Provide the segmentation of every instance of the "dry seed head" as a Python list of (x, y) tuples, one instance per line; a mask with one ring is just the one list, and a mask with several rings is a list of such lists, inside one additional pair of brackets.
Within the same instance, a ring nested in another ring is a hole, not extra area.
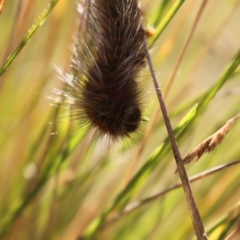
[(191, 152), (189, 152), (183, 160), (184, 164), (190, 163), (193, 159), (197, 158), (197, 160), (205, 153), (209, 152), (213, 150), (219, 145), (220, 145), (232, 127), (234, 123), (240, 116), (240, 114), (239, 114), (234, 117), (228, 120), (226, 124), (216, 132), (203, 141), (203, 142), (194, 148), (193, 148)]

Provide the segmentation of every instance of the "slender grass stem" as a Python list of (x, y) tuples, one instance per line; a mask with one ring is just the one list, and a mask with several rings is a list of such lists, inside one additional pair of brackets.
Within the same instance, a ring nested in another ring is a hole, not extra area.
[(3, 74), (7, 69), (20, 52), (27, 43), (29, 40), (37, 30), (44, 22), (49, 14), (52, 10), (59, 0), (52, 0), (44, 10), (32, 27), (28, 30), (28, 32), (18, 46), (14, 51), (8, 58), (5, 63), (0, 69), (0, 76), (4, 75)]
[[(133, 212), (158, 199), (173, 191), (182, 187), (182, 183), (177, 183), (170, 187), (162, 191), (144, 199), (140, 201), (133, 202), (126, 206), (124, 210), (116, 216), (108, 220), (104, 226), (106, 227), (111, 224), (112, 224), (118, 221), (123, 217)], [(227, 169), (236, 165), (240, 164), (240, 159), (239, 159), (232, 162), (225, 164), (220, 165), (218, 166), (202, 172), (189, 178), (189, 182), (195, 182), (200, 180), (206, 177), (214, 175), (214, 174)]]
[(173, 131), (171, 124), (163, 98), (161, 90), (159, 86), (157, 77), (154, 70), (151, 58), (149, 54), (149, 50), (145, 39), (145, 46), (147, 54), (147, 59), (150, 70), (158, 98), (162, 112), (165, 123), (171, 143), (172, 149), (179, 173), (180, 178), (182, 183), (185, 196), (189, 209), (192, 220), (196, 235), (199, 240), (204, 240), (208, 239), (204, 228), (198, 208), (196, 204), (187, 174), (182, 160)]

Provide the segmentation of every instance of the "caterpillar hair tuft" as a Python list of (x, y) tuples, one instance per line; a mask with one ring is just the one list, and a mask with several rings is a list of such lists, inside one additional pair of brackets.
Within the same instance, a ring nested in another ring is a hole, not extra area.
[(72, 114), (78, 119), (79, 124), (87, 124), (90, 128), (94, 128), (97, 135), (102, 136), (106, 135), (114, 140), (118, 140), (119, 138), (128, 137), (139, 129), (140, 124), (142, 117), (141, 91), (137, 79), (139, 73), (145, 65), (146, 54), (144, 46), (145, 34), (142, 24), (142, 14), (139, 8), (137, 0), (89, 0), (84, 2), (80, 9), (81, 18), (80, 29), (75, 48), (72, 63), (73, 80), (67, 81), (68, 85), (67, 96), (72, 99), (71, 110)]

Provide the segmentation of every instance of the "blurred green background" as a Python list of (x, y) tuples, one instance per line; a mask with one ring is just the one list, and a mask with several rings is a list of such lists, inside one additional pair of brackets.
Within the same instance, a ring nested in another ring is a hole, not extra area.
[[(67, 239), (95, 239), (126, 240), (130, 239), (183, 240), (194, 239), (194, 233), (186, 202), (181, 188), (169, 192), (159, 197), (145, 200), (179, 182), (179, 174), (174, 174), (176, 166), (169, 144), (165, 141), (167, 134), (162, 118), (149, 71), (147, 67), (140, 75), (139, 80), (143, 87), (144, 114), (150, 121), (142, 123), (141, 131), (130, 139), (116, 144), (106, 143), (106, 139), (91, 142), (91, 133), (87, 133), (82, 129), (71, 127), (72, 123), (67, 116), (68, 109), (58, 106), (54, 89), (61, 90), (64, 84), (58, 77), (56, 65), (68, 73), (78, 25), (77, 1), (67, 0), (52, 1), (57, 4), (46, 17), (40, 17), (44, 22), (28, 40), (26, 46), (23, 40), (31, 27), (37, 20), (50, 1), (44, 0), (7, 0), (4, 4), (0, 18), (0, 45), (1, 67), (5, 64), (8, 58), (20, 44), (24, 46), (14, 58), (8, 69), (1, 72), (0, 83), (0, 233), (0, 239)], [(240, 33), (239, 29), (240, 17), (240, 0), (231, 0), (225, 1), (209, 0), (205, 8), (173, 82), (169, 84), (169, 80), (191, 29), (202, 1), (142, 0), (145, 27), (153, 25), (157, 32), (149, 40), (149, 44), (154, 43), (150, 51), (158, 78), (164, 94), (171, 121), (174, 129), (183, 118), (184, 125), (177, 128), (177, 139), (182, 156), (186, 155), (191, 149), (224, 125), (226, 121), (240, 112), (240, 70), (239, 66)], [(240, 239), (239, 205), (240, 195), (240, 166), (236, 165), (194, 182), (192, 187), (209, 239)], [(205, 155), (197, 162), (186, 166), (188, 175), (192, 176), (220, 165), (232, 162), (240, 158), (240, 147), (239, 142), (240, 124), (236, 123), (222, 144), (211, 153)], [(159, 30), (176, 4), (180, 5), (171, 21), (165, 25), (165, 30), (158, 36)], [(183, 117), (199, 102), (199, 109), (189, 120)]]

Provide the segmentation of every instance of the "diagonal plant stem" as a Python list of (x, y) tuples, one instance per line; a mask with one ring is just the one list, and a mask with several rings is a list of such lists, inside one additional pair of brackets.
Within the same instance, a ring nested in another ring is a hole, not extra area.
[(44, 10), (38, 19), (34, 24), (28, 31), (28, 32), (20, 43), (14, 51), (8, 58), (5, 63), (0, 69), (0, 76), (4, 75), (3, 74), (7, 69), (23, 48), (36, 31), (44, 22), (51, 11), (57, 3), (60, 0), (52, 0)]
[(156, 32), (149, 43), (149, 48), (151, 48), (154, 44), (165, 29), (168, 25), (169, 23), (178, 11), (179, 9), (185, 1), (186, 0), (176, 0), (174, 4), (167, 14), (165, 18), (163, 19), (159, 25), (156, 30)]
[[(162, 191), (144, 199), (140, 201), (137, 201), (130, 203), (125, 207), (123, 211), (118, 214), (118, 215), (113, 217), (106, 222), (104, 226), (105, 227), (110, 226), (108, 225), (113, 224), (121, 219), (125, 216), (145, 206), (145, 205), (150, 203), (160, 198), (173, 191), (182, 187), (182, 183), (176, 183), (176, 184)], [(226, 169), (234, 166), (240, 164), (240, 159), (239, 159), (232, 162), (225, 164), (223, 164), (218, 166), (202, 172), (189, 178), (190, 183), (191, 182), (195, 182), (204, 178), (208, 176), (210, 176), (218, 172), (222, 171)]]
[[(173, 152), (176, 162), (183, 188), (190, 213), (195, 231), (198, 240), (203, 240), (208, 239), (201, 218), (193, 193), (191, 189), (190, 183), (184, 166), (180, 152), (178, 148), (171, 124), (163, 98), (162, 92), (159, 86), (156, 74), (155, 73), (146, 40), (145, 41), (145, 46), (147, 54), (147, 59), (150, 70), (158, 98), (162, 112), (164, 120), (168, 133), (172, 147)], [(192, 29), (183, 50), (172, 76), (170, 80), (170, 84), (175, 76), (177, 70), (188, 46), (191, 39), (194, 31), (199, 20), (202, 14), (204, 8), (208, 0), (204, 0), (201, 5), (196, 18)], [(168, 87), (167, 90), (168, 92)]]
[(192, 220), (196, 235), (198, 240), (204, 240), (208, 239), (203, 225), (199, 211), (196, 204), (187, 174), (182, 160), (173, 131), (169, 117), (167, 111), (161, 90), (159, 86), (157, 77), (154, 70), (147, 43), (146, 38), (144, 43), (147, 55), (147, 59), (151, 74), (154, 84), (162, 112), (165, 124), (167, 129), (171, 144), (173, 153), (175, 158), (180, 177), (188, 206)]
[[(149, 48), (151, 48), (161, 35), (173, 18), (185, 1), (186, 0), (177, 0), (160, 23), (159, 24), (160, 19), (156, 21), (154, 25), (156, 24), (158, 25), (155, 34), (151, 38), (149, 42)], [(154, 115), (149, 124), (146, 132), (142, 142), (141, 143), (139, 147), (139, 149), (133, 159), (130, 167), (126, 175), (126, 179), (125, 181), (126, 185), (129, 182), (133, 172), (137, 164), (139, 157), (143, 151), (151, 133), (154, 125), (158, 117), (159, 113), (159, 109), (156, 110), (158, 111), (155, 111)], [(163, 4), (164, 4), (168, 3), (167, 2), (166, 0)]]
[(185, 43), (183, 48), (177, 61), (176, 66), (175, 66), (171, 76), (167, 83), (164, 93), (164, 97), (167, 95), (174, 80), (179, 68), (185, 54), (195, 31), (196, 29), (203, 12), (204, 9), (206, 5), (208, 0), (203, 0), (193, 24), (193, 25)]

